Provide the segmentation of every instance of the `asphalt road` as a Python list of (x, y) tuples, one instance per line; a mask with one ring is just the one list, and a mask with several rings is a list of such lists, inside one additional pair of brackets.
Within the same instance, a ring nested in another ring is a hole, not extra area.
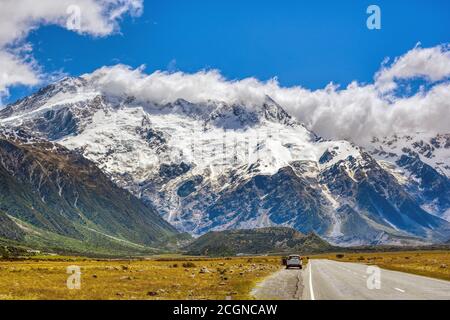
[(415, 299), (419, 300), (430, 299), (443, 299), (450, 300), (450, 282), (406, 273), (379, 269), (379, 278), (374, 270), (363, 264), (339, 262), (328, 260), (310, 260), (306, 268), (300, 271), (296, 269), (284, 270), (275, 273), (256, 286), (251, 294), (257, 299), (280, 300), (291, 300), (295, 299), (314, 300), (402, 300)]
[(306, 269), (303, 275), (305, 283), (305, 287), (301, 298), (305, 299), (326, 300), (373, 299), (377, 300), (442, 299), (450, 300), (450, 282), (406, 273), (380, 269), (379, 278), (374, 276), (373, 270), (368, 269), (368, 266), (363, 264), (339, 262), (328, 260), (310, 260)]

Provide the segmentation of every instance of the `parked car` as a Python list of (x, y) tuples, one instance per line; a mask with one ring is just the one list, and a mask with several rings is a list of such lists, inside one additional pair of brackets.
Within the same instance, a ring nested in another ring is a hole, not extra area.
[(289, 255), (287, 259), (286, 260), (286, 269), (297, 267), (296, 268), (302, 269), (302, 260), (301, 256), (297, 255)]

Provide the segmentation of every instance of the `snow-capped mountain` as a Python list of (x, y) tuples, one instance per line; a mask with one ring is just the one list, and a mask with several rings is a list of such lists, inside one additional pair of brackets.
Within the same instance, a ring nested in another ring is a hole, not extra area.
[(386, 137), (381, 139), (375, 138), (371, 141), (370, 148), (372, 154), (376, 155), (377, 158), (389, 160), (394, 162), (399, 160), (403, 156), (417, 157), (421, 161), (437, 170), (439, 174), (450, 177), (450, 134), (430, 134), (419, 132), (413, 134), (395, 135), (391, 137)]
[(380, 139), (374, 138), (368, 148), (373, 156), (403, 184), (407, 186), (410, 192), (415, 195), (418, 200), (426, 211), (450, 221), (450, 134), (440, 134), (434, 135), (419, 132), (414, 134), (397, 135), (387, 138)]
[(450, 205), (447, 150), (448, 136), (439, 137), (439, 147), (446, 150), (438, 153), (435, 145), (435, 157), (428, 157), (425, 148), (415, 148), (413, 143), (408, 153), (406, 144), (396, 153), (388, 142), (377, 140), (366, 150), (346, 141), (328, 141), (320, 138), (284, 111), (282, 107), (269, 97), (259, 106), (250, 106), (214, 101), (194, 103), (180, 99), (166, 104), (160, 104), (135, 97), (105, 94), (88, 75), (80, 78), (67, 78), (36, 93), (0, 111), (0, 123), (4, 126), (22, 129), (81, 153), (94, 162), (119, 185), (126, 188), (146, 202), (155, 206), (165, 219), (182, 231), (198, 235), (211, 230), (264, 227), (280, 225), (293, 227), (304, 233), (314, 231), (334, 243), (356, 244), (371, 243), (413, 243), (427, 241), (446, 241), (450, 236), (450, 224), (442, 218), (447, 216)]

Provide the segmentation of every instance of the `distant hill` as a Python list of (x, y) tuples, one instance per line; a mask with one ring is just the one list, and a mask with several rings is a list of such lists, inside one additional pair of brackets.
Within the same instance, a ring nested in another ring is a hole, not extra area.
[(268, 228), (252, 229), (229, 230), (217, 232), (210, 232), (200, 237), (188, 245), (185, 249), (188, 254), (195, 255), (224, 256), (228, 255), (247, 254), (286, 253), (296, 253), (301, 254), (326, 252), (335, 248), (314, 233), (305, 235), (291, 228), (285, 227), (266, 227)]

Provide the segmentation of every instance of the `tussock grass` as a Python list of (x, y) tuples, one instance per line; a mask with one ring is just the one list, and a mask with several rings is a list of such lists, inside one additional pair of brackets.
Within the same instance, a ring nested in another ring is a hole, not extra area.
[[(42, 257), (19, 261), (0, 261), (0, 299), (158, 299), (225, 299), (228, 295), (235, 299), (246, 299), (251, 298), (249, 294), (255, 283), (282, 267), (280, 257), (252, 257), (214, 259), (202, 258), (188, 258), (164, 256), (158, 259), (124, 260), (107, 260), (58, 256), (46, 258)], [(77, 264), (81, 269), (81, 290), (68, 290), (66, 284), (67, 278), (66, 267)]]

